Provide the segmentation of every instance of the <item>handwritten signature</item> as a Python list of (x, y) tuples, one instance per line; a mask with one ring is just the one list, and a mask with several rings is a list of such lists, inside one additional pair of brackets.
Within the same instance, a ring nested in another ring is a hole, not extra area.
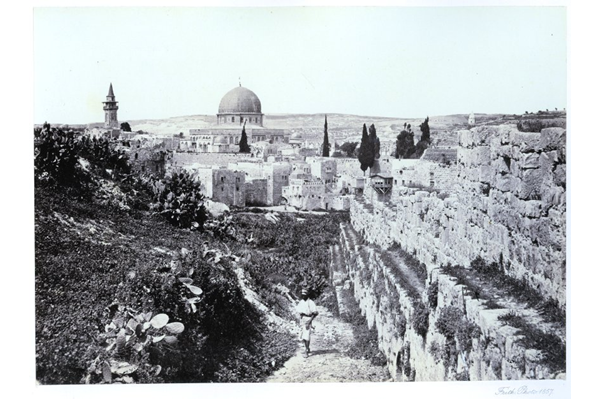
[(523, 395), (544, 395), (551, 396), (554, 390), (549, 388), (540, 389), (536, 389), (530, 388), (527, 386), (514, 387), (507, 386), (501, 387), (495, 392), (495, 395), (516, 395), (514, 394)]

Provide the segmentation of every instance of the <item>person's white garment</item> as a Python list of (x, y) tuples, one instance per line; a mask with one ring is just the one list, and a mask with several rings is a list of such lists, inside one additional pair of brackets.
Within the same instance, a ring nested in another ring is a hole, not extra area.
[(307, 320), (311, 318), (307, 315), (310, 315), (317, 311), (315, 303), (311, 299), (304, 300), (303, 298), (298, 304), (296, 308), (299, 314), (307, 314), (301, 318), (301, 339), (308, 341), (310, 340), (310, 331), (311, 333), (310, 325), (307, 329), (306, 324)]

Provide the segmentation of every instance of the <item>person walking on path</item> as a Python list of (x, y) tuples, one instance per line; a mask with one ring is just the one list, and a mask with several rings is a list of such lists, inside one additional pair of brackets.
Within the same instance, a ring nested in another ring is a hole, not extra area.
[(301, 338), (305, 346), (305, 352), (304, 357), (307, 358), (310, 354), (310, 338), (311, 334), (312, 322), (318, 313), (315, 303), (309, 298), (307, 289), (302, 289), (302, 298), (297, 306), (297, 310), (300, 315), (301, 323)]

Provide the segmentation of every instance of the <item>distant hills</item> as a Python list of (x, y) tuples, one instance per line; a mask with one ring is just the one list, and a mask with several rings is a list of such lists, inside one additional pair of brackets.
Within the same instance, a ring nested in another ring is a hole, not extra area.
[[(369, 126), (374, 123), (378, 135), (382, 141), (394, 141), (403, 128), (405, 123), (410, 124), (416, 138), (420, 137), (420, 131), (419, 126), (427, 116), (416, 118), (410, 118), (363, 116), (347, 114), (332, 113), (327, 115), (329, 135), (339, 143), (346, 141), (360, 141), (363, 123)], [(191, 128), (207, 128), (217, 125), (216, 115), (192, 115), (158, 119), (127, 120), (133, 131), (142, 131), (161, 136), (169, 136), (183, 132), (186, 136)], [(285, 129), (308, 140), (317, 140), (322, 139), (325, 113), (317, 114), (265, 114), (264, 127), (276, 129)], [(468, 120), (469, 114), (455, 114), (440, 116), (429, 116), (429, 124), (434, 144), (445, 146), (451, 146), (456, 144), (456, 136), (454, 131), (468, 128)], [(503, 124), (503, 123), (516, 124), (519, 119), (528, 118), (566, 118), (565, 111), (551, 111), (524, 115), (494, 114), (475, 114), (476, 125)], [(69, 125), (73, 127), (103, 127), (102, 122), (85, 125)]]

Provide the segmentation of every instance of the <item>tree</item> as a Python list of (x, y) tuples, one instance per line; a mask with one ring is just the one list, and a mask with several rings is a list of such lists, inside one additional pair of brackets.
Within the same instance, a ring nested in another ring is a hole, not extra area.
[(428, 142), (422, 140), (418, 142), (414, 148), (414, 153), (411, 154), (409, 158), (416, 158), (414, 159), (421, 158), (428, 146)]
[(370, 167), (372, 167), (374, 163), (374, 160), (379, 158), (380, 156), (380, 142), (378, 137), (377, 136), (375, 126), (372, 124), (369, 128), (369, 140), (372, 147), (373, 154), (373, 158), (369, 166)]
[(120, 124), (120, 129), (125, 132), (130, 132), (132, 131), (129, 123), (128, 122), (124, 122)]
[(431, 142), (430, 133), (430, 129), (428, 124), (429, 118), (427, 117), (424, 122), (420, 124), (420, 129), (422, 133), (421, 140), (417, 143), (415, 147), (414, 152), (409, 158), (420, 158), (429, 146)]
[(430, 129), (428, 123), (429, 119), (428, 116), (420, 126), (420, 129), (422, 133), (421, 137), (421, 141), (425, 141), (429, 144), (431, 143), (430, 134)]
[(327, 116), (325, 116), (324, 133), (324, 138), (322, 148), (323, 148), (322, 153), (323, 157), (329, 157), (330, 144), (328, 139), (327, 120)]
[(240, 153), (250, 153), (251, 151), (249, 144), (248, 146), (248, 142), (247, 135), (245, 129), (245, 123), (244, 123), (242, 131), (241, 138), (239, 143)]
[(410, 129), (408, 124), (407, 128), (401, 132), (397, 137), (396, 146), (396, 152), (395, 157), (401, 159), (410, 158), (415, 151), (414, 140), (414, 135)]
[(364, 174), (368, 168), (372, 166), (374, 158), (373, 149), (371, 145), (367, 131), (366, 124), (363, 124), (363, 129), (361, 142), (360, 147), (358, 151), (358, 158), (361, 165), (361, 171), (362, 169)]
[(356, 156), (355, 152), (358, 145), (358, 142), (345, 142), (341, 145), (340, 150), (345, 153), (347, 157), (356, 157)]

